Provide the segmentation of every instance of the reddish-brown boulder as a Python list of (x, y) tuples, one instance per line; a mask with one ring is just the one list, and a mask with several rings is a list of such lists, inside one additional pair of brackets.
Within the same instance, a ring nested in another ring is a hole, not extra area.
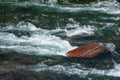
[(108, 51), (107, 48), (99, 44), (90, 44), (88, 45), (79, 47), (68, 52), (67, 55), (68, 57), (72, 57), (83, 58), (93, 58), (98, 56), (102, 53)]

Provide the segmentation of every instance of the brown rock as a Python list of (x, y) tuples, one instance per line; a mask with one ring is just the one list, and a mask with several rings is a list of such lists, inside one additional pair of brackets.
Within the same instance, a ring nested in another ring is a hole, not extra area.
[(104, 52), (108, 51), (107, 48), (101, 45), (97, 44), (89, 44), (91, 45), (82, 46), (72, 50), (67, 53), (67, 56), (70, 57), (84, 58), (93, 58), (98, 56)]

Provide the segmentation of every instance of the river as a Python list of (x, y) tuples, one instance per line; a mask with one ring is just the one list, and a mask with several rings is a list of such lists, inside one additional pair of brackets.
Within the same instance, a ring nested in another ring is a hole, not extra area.
[[(5, 62), (0, 67), (7, 66), (11, 70), (20, 72), (19, 70), (23, 70), (21, 74), (25, 73), (24, 70), (32, 75), (25, 77), (20, 75), (16, 77), (12, 76), (13, 79), (8, 80), (68, 80), (66, 79), (73, 80), (102, 80), (100, 79), (107, 80), (119, 80), (120, 78), (120, 41), (120, 3), (115, 0), (101, 0), (90, 2), (77, 2), (73, 0), (0, 0), (0, 48), (2, 52), (7, 54), (14, 53), (16, 54), (11, 54), (11, 56), (17, 57), (26, 55), (16, 62), (14, 59), (10, 63), (11, 58), (8, 60), (2, 60)], [(66, 53), (70, 50), (83, 45), (91, 44), (92, 43), (102, 43), (108, 46), (114, 45), (114, 49), (112, 51), (112, 55), (98, 60), (95, 59), (91, 60), (84, 60), (66, 57)], [(32, 59), (38, 63), (34, 64), (27, 64)], [(22, 60), (21, 59), (27, 61), (24, 65), (18, 62)], [(33, 75), (36, 76), (33, 79)], [(28, 56), (34, 57), (32, 58)], [(32, 78), (28, 77), (32, 76)]]

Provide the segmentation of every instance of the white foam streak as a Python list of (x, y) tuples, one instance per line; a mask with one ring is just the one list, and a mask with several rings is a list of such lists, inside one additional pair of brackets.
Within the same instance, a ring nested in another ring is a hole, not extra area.
[[(41, 35), (35, 34), (30, 37), (23, 38), (19, 38), (12, 34), (6, 35), (2, 33), (1, 32), (0, 36), (4, 36), (2, 37), (0, 37), (0, 41), (1, 40), (5, 42), (0, 44), (2, 45), (0, 47), (3, 48), (7, 48), (18, 51), (19, 52), (27, 52), (25, 53), (29, 52), (27, 53), (31, 52), (33, 54), (34, 52), (38, 54), (37, 55), (43, 54), (47, 55), (45, 54), (60, 55), (64, 55), (65, 57), (65, 53), (70, 49), (72, 49), (72, 47), (69, 43), (68, 41), (63, 40), (58, 37), (50, 35), (46, 35), (42, 34)], [(10, 40), (7, 40), (8, 39)]]
[[(61, 65), (49, 66), (48, 66), (44, 64), (38, 64), (37, 67), (36, 67), (33, 69), (31, 69), (37, 72), (49, 70), (50, 71), (52, 71), (56, 73), (63, 73), (69, 75), (78, 75), (82, 77), (86, 77), (88, 75), (89, 71), (90, 70), (86, 71), (88, 70), (85, 70), (74, 68), (74, 66), (66, 66), (66, 67)], [(44, 66), (44, 67), (43, 68), (43, 66)]]
[(120, 14), (120, 10), (119, 3), (115, 1), (100, 1), (96, 2), (91, 3), (93, 4), (85, 5), (81, 5), (74, 7), (68, 6), (70, 7), (64, 6), (66, 7), (58, 6), (55, 5), (51, 7), (53, 8), (53, 7), (57, 9), (57, 11), (64, 12), (64, 11), (67, 12), (65, 11), (70, 12), (76, 12), (87, 11), (85, 10), (90, 11), (95, 11), (102, 12), (110, 14)]
[(102, 46), (105, 46), (108, 50), (114, 53), (116, 48), (115, 44), (113, 43), (98, 43)]
[[(0, 48), (5, 48), (13, 50), (20, 52), (29, 53), (27, 54), (43, 55), (61, 55), (66, 56), (66, 52), (69, 50), (73, 49), (75, 47), (72, 47), (68, 41), (64, 40), (63, 40), (60, 38), (54, 35), (51, 35), (51, 30), (47, 30), (39, 28), (37, 28), (33, 25), (30, 23), (21, 22), (16, 26), (11, 28), (11, 25), (9, 28), (8, 26), (2, 30), (8, 29), (9, 30), (17, 30), (34, 31), (33, 34), (32, 32), (30, 37), (26, 36), (18, 37), (11, 33), (4, 32), (0, 32)], [(54, 33), (54, 30), (53, 31)]]
[(95, 69), (90, 73), (93, 74), (104, 75), (109, 76), (120, 77), (120, 64), (116, 65), (115, 66), (113, 69), (105, 70), (99, 70)]
[(24, 30), (31, 31), (38, 30), (38, 28), (37, 28), (32, 24), (28, 22), (20, 21), (22, 22), (20, 22), (15, 26), (10, 25), (2, 28), (2, 30)]
[[(120, 5), (119, 7), (120, 4), (117, 2), (113, 0), (114, 1), (102, 1), (94, 2), (90, 4), (84, 5), (81, 4), (77, 5), (77, 4), (72, 7), (67, 5), (61, 6), (60, 4), (59, 6), (57, 0), (49, 0), (46, 4), (42, 4), (37, 2), (32, 2), (32, 4), (30, 3), (29, 2), (16, 4), (16, 5), (23, 6), (32, 6), (33, 5), (38, 7), (42, 7), (51, 8), (52, 11), (52, 9), (57, 11), (58, 12), (71, 12), (69, 13), (73, 12), (71, 13), (76, 12), (87, 11), (85, 10), (90, 11), (96, 11), (105, 13), (110, 14), (120, 14)], [(48, 5), (49, 4), (51, 5)]]
[(78, 27), (74, 29), (70, 30), (66, 30), (67, 37), (68, 36), (70, 36), (81, 35), (85, 34), (90, 35), (94, 35), (94, 28), (91, 26), (85, 27), (87, 26), (82, 26), (84, 27)]
[[(52, 71), (56, 73), (63, 73), (69, 75), (77, 75), (81, 77), (85, 77), (90, 74), (95, 75), (107, 76), (120, 77), (120, 64), (116, 64), (114, 68), (112, 69), (105, 70), (91, 69), (93, 68), (84, 69), (76, 68), (75, 65), (70, 66), (56, 65), (52, 66), (48, 66), (44, 64), (40, 64), (36, 65), (35, 67), (33, 67), (29, 69), (33, 70), (37, 72), (44, 71), (49, 71), (47, 70)], [(80, 65), (79, 66), (80, 68)]]
[(57, 3), (57, 0), (49, 0), (48, 2), (51, 6), (55, 6), (53, 5)]
[[(71, 36), (75, 36), (75, 35), (83, 35), (83, 34), (87, 34), (87, 35), (94, 35), (94, 30), (95, 30), (95, 27), (93, 26), (88, 25), (88, 26), (85, 25), (85, 26), (81, 26), (79, 22), (77, 22), (73, 19), (72, 18), (69, 19), (70, 22), (71, 22), (71, 23), (69, 23), (66, 25), (66, 28), (65, 31), (67, 36), (71, 37)], [(71, 24), (72, 23), (72, 24)]]

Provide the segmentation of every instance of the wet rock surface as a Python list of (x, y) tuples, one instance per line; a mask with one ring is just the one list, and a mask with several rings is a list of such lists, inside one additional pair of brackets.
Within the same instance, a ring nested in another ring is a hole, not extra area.
[(91, 80), (89, 79), (96, 80), (100, 80), (98, 78), (105, 80), (105, 78), (109, 80), (119, 80), (120, 78), (118, 77), (111, 77), (113, 76), (109, 77), (105, 76), (90, 75), (86, 77), (80, 77), (76, 75), (71, 75), (71, 76), (64, 74), (59, 74), (61, 73), (57, 74), (53, 72), (45, 71), (47, 72), (40, 72), (40, 73), (32, 71), (20, 70), (13, 70), (15, 71), (1, 72), (0, 73), (0, 80), (67, 80), (65, 79), (74, 80), (72, 79), (79, 80)]
[(38, 75), (33, 72), (22, 70), (13, 70), (15, 71), (2, 72), (0, 72), (0, 80), (38, 80), (40, 79), (36, 76)]
[(83, 80), (86, 78), (75, 78), (78, 76), (70, 76), (63, 74), (57, 74), (49, 72), (49, 74), (46, 70), (46, 72), (37, 73), (33, 71), (18, 70), (14, 70), (16, 71), (12, 71), (0, 73), (0, 80), (61, 80), (65, 79), (63, 80), (67, 79), (71, 80), (74, 79), (79, 80), (79, 79)]
[[(109, 56), (105, 57), (107, 58), (93, 59), (89, 60), (74, 58), (65, 57), (61, 56), (49, 56), (43, 57), (32, 55), (30, 55), (22, 53), (17, 53), (12, 51), (12, 52), (8, 50), (1, 49), (0, 56), (0, 80), (67, 80), (65, 79), (74, 80), (80, 80), (78, 79), (85, 80), (89, 80), (88, 77), (82, 78), (76, 75), (68, 75), (64, 73), (64, 71), (61, 73), (57, 73), (57, 71), (54, 71), (54, 67), (52, 71), (46, 68), (52, 67), (51, 68), (57, 65), (60, 65), (64, 67), (66, 66), (70, 66), (76, 63), (80, 64), (82, 66), (78, 66), (76, 65), (77, 68), (83, 68), (81, 67), (88, 68), (92, 68), (101, 69), (103, 70), (107, 68), (108, 69), (112, 69), (114, 67), (114, 63), (112, 62), (112, 58)], [(42, 69), (36, 64), (40, 64), (38, 63), (46, 65), (47, 67), (42, 70), (44, 71), (39, 71), (37, 72), (32, 69), (36, 69), (34, 68)], [(113, 79), (117, 79), (119, 78), (113, 77), (109, 77), (108, 78)], [(97, 79), (97, 77), (93, 77), (92, 75), (92, 79)], [(102, 78), (105, 76), (101, 76)], [(89, 77), (91, 78), (90, 75)], [(45, 69), (47, 70), (44, 70)]]
[(39, 60), (37, 56), (27, 55), (28, 54), (13, 52), (15, 51), (12, 52), (9, 50), (0, 49), (0, 63), (1, 65), (4, 64), (2, 65), (6, 64), (10, 64), (14, 63), (26, 65), (31, 65), (39, 63), (38, 60)]
[(120, 2), (120, 0), (116, 0), (119, 2)]
[(72, 50), (67, 53), (67, 56), (70, 57), (84, 58), (87, 58), (85, 59), (89, 58), (93, 58), (98, 57), (102, 55), (105, 55), (106, 53), (110, 53), (109, 49), (108, 51), (107, 48), (99, 44), (89, 44), (91, 45), (82, 46)]

